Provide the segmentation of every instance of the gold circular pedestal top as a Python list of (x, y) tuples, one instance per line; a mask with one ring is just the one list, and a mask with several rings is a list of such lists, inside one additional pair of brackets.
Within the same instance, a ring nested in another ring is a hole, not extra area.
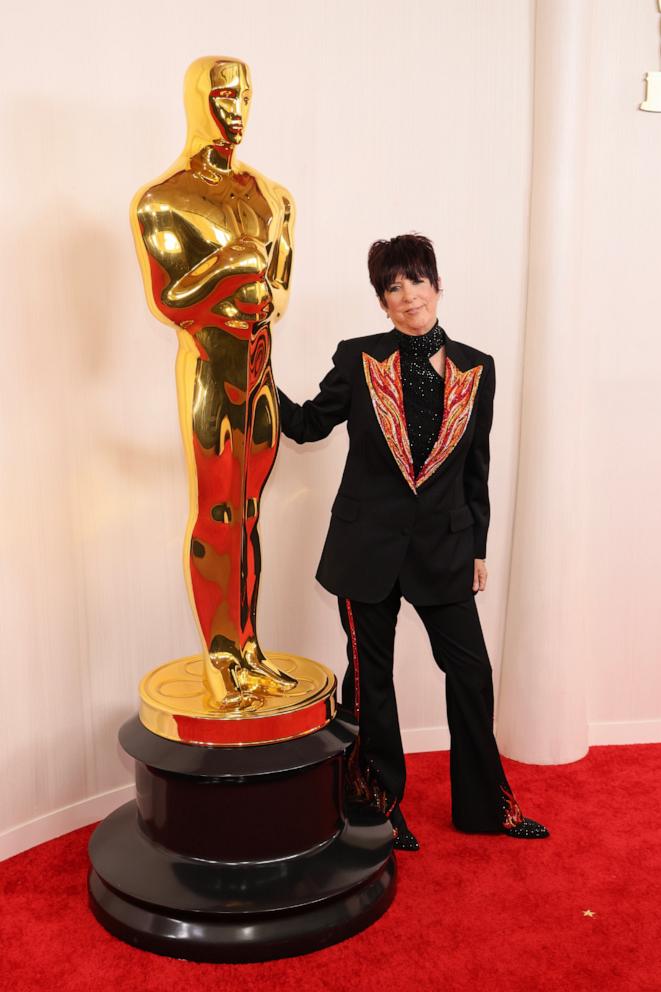
[(158, 736), (177, 741), (213, 746), (241, 746), (273, 743), (303, 736), (323, 727), (336, 715), (336, 679), (331, 670), (314, 661), (287, 653), (269, 652), (268, 658), (278, 669), (298, 679), (298, 685), (292, 689), (275, 694), (260, 694), (256, 708), (240, 712), (225, 712), (214, 706), (203, 679), (203, 659), (197, 655), (169, 662), (148, 673), (140, 683), (140, 720), (145, 727)]

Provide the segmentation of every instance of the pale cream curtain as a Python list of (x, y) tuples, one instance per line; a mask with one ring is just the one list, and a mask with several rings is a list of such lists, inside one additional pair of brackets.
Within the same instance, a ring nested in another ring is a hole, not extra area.
[(589, 745), (585, 674), (587, 632), (582, 604), (586, 575), (581, 536), (587, 526), (582, 487), (584, 461), (590, 456), (585, 446), (583, 406), (590, 373), (590, 345), (581, 322), (586, 119), (589, 113), (591, 30), (594, 4), (589, 0), (537, 0), (535, 19), (533, 161), (530, 219), (528, 284), (525, 324), (520, 441), (510, 579), (498, 711), (498, 743), (505, 754), (523, 761), (553, 763), (575, 760), (585, 754)]

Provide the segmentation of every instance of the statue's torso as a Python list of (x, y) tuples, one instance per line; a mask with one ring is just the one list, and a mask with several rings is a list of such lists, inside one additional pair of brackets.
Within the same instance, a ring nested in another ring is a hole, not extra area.
[(245, 168), (221, 176), (192, 168), (176, 173), (160, 184), (150, 188), (139, 201), (138, 212), (145, 247), (152, 262), (154, 301), (163, 314), (178, 325), (196, 328), (218, 324), (248, 328), (270, 316), (273, 295), (268, 276), (282, 221), (282, 209), (277, 196), (266, 179)]

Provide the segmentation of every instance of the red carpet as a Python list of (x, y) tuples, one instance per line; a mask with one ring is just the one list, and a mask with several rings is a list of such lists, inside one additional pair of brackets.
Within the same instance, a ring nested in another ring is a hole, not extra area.
[(540, 842), (458, 834), (449, 824), (448, 752), (408, 756), (409, 782), (405, 812), (423, 847), (418, 854), (398, 854), (399, 886), (393, 907), (373, 927), (343, 944), (303, 957), (256, 965), (207, 965), (176, 961), (141, 952), (110, 937), (96, 922), (86, 907), (86, 843), (92, 828), (82, 829), (0, 864), (1, 922), (0, 987), (3, 992), (125, 990), (140, 992), (200, 992), (237, 989), (247, 992), (389, 992), (393, 990), (448, 992), (661, 992), (661, 745), (595, 747), (584, 760), (564, 766), (531, 766), (504, 759), (505, 769), (525, 814), (548, 824), (553, 836)]

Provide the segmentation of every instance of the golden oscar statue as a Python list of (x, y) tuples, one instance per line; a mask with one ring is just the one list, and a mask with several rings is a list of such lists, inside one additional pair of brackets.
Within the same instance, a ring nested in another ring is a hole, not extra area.
[(143, 716), (157, 733), (171, 722), (176, 694), (191, 699), (196, 676), (205, 690), (197, 698), (198, 708), (230, 717), (266, 709), (280, 713), (331, 693), (333, 677), (327, 670), (290, 656), (268, 658), (259, 645), (256, 622), (261, 560), (258, 527), (262, 491), (273, 466), (279, 443), (279, 411), (271, 367), (271, 325), (283, 315), (288, 300), (293, 249), (294, 203), (286, 189), (234, 158), (246, 127), (252, 94), (248, 67), (237, 59), (209, 57), (194, 61), (185, 77), (188, 136), (184, 152), (169, 171), (136, 193), (130, 211), (149, 306), (157, 317), (177, 329), (179, 347), (176, 372), (180, 420), (189, 469), (191, 506), (185, 543), (185, 576), (203, 644), (202, 660), (183, 659), (147, 678), (141, 689)]
[(370, 805), (354, 809), (344, 797), (345, 768), (359, 729), (350, 716), (336, 712), (336, 677), (324, 665), (288, 654), (261, 649), (256, 625), (260, 567), (258, 524), (262, 492), (272, 469), (279, 442), (279, 411), (271, 368), (271, 326), (284, 312), (290, 285), (294, 207), (288, 191), (234, 158), (247, 122), (252, 90), (247, 65), (234, 58), (208, 57), (193, 62), (184, 81), (189, 134), (184, 152), (170, 170), (135, 194), (130, 217), (149, 303), (155, 315), (178, 330), (176, 373), (179, 412), (189, 475), (190, 509), (184, 552), (186, 581), (204, 647), (201, 655), (161, 664), (141, 680), (139, 713), (119, 728), (119, 743), (135, 761), (136, 797), (114, 811), (97, 827), (90, 839), (89, 905), (97, 920), (115, 937), (152, 952), (198, 961), (261, 961), (320, 949), (366, 928), (386, 910), (394, 897), (396, 876), (390, 822)]

